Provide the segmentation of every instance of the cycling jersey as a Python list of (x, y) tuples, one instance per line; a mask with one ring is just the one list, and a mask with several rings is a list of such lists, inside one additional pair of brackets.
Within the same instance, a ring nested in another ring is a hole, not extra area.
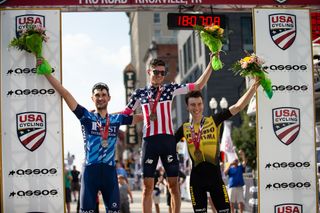
[[(219, 163), (219, 155), (220, 129), (221, 123), (231, 117), (232, 115), (229, 110), (223, 110), (223, 111), (215, 115), (208, 117), (204, 117), (200, 141), (201, 158), (195, 156), (195, 147), (192, 140), (191, 123), (189, 122), (184, 123), (177, 131), (175, 135), (176, 137), (176, 142), (178, 142), (184, 137), (185, 137), (187, 144), (189, 155), (192, 161), (192, 168), (190, 178), (190, 189), (191, 199), (194, 211), (198, 213), (207, 213), (207, 192), (209, 192), (211, 197), (218, 212), (230, 213), (230, 205), (228, 195), (221, 174)], [(196, 136), (199, 131), (200, 124), (194, 124), (193, 128)]]
[(85, 164), (83, 169), (83, 173), (81, 181), (80, 206), (81, 213), (90, 212), (94, 212), (96, 205), (96, 198), (98, 191), (101, 191), (106, 208), (106, 212), (119, 212), (119, 190), (114, 157), (115, 155), (115, 146), (120, 125), (132, 124), (132, 116), (120, 114), (109, 114), (109, 125), (107, 142), (107, 146), (102, 143), (102, 139), (99, 127), (100, 124), (103, 128), (106, 124), (106, 118), (102, 118), (98, 113), (90, 112), (79, 104), (74, 111), (74, 113), (80, 121), (83, 135), (85, 152)]
[[(127, 105), (125, 112), (126, 114), (131, 113), (140, 105), (141, 105), (144, 118), (143, 137), (148, 137), (152, 135), (163, 134), (167, 134), (174, 135), (173, 126), (172, 122), (171, 109), (172, 101), (175, 95), (181, 94), (185, 94), (194, 88), (194, 83), (186, 84), (180, 84), (172, 83), (170, 84), (165, 84), (158, 88), (151, 86), (147, 86), (143, 88), (137, 89), (132, 95)], [(150, 111), (151, 113), (150, 102), (156, 101), (157, 93), (160, 89), (161, 93), (160, 98), (156, 106), (156, 110), (157, 120), (150, 120)]]
[(101, 145), (102, 139), (98, 125), (99, 121), (104, 127), (106, 123), (106, 118), (102, 118), (99, 114), (94, 112), (90, 112), (85, 108), (80, 105), (79, 104), (73, 112), (81, 122), (81, 127), (84, 141), (85, 145), (85, 165), (88, 165), (100, 163), (104, 163), (115, 167), (115, 162), (114, 158), (115, 152), (115, 146), (120, 125), (127, 125), (132, 123), (132, 116), (125, 115), (121, 114), (109, 114), (110, 123), (109, 127), (108, 142), (108, 146), (105, 148)]
[[(189, 154), (191, 158), (193, 167), (197, 166), (201, 162), (209, 162), (215, 165), (219, 165), (219, 155), (220, 127), (222, 122), (227, 119), (231, 117), (232, 115), (229, 110), (225, 110), (220, 113), (209, 117), (204, 117), (204, 123), (202, 128), (202, 132), (200, 142), (200, 149), (202, 153), (202, 158), (200, 159), (195, 158), (195, 147), (192, 140), (191, 128), (191, 123), (189, 122), (184, 123), (176, 132), (176, 141), (178, 142), (183, 137), (185, 137), (187, 144)], [(194, 124), (194, 128), (197, 135), (199, 129), (200, 124)]]

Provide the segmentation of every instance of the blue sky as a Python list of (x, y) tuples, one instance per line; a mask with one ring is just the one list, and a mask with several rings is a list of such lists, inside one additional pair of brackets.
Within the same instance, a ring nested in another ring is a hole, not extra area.
[[(124, 12), (95, 12), (83, 13), (77, 12), (75, 13), (62, 13), (62, 79), (64, 87), (69, 90), (78, 102), (88, 109), (95, 109), (91, 99), (91, 89), (94, 84), (98, 82), (106, 82), (110, 88), (111, 100), (108, 107), (109, 112), (114, 112), (125, 107), (125, 93), (123, 79), (123, 70), (130, 62), (130, 57), (129, 20)], [(80, 170), (84, 155), (84, 150), (82, 136), (79, 122), (75, 115), (71, 112), (65, 103), (63, 106), (64, 111), (63, 115), (64, 121), (64, 147), (65, 157), (68, 151), (76, 156), (75, 163)]]

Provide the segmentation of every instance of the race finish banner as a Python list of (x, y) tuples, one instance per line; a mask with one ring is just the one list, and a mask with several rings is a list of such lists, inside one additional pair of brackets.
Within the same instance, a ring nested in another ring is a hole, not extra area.
[(258, 163), (259, 212), (278, 213), (286, 212), (305, 213), (316, 213), (318, 208), (318, 193), (316, 173), (315, 148), (315, 128), (312, 59), (310, 20), (309, 10), (303, 9), (253, 9), (256, 54), (266, 61), (267, 71), (271, 79), (274, 93), (272, 99), (268, 99), (260, 87), (257, 98)]
[(52, 67), (52, 74), (60, 80), (61, 54), (60, 46), (61, 41), (60, 10), (1, 10), (1, 134), (2, 200), (1, 205), (3, 213), (18, 213), (33, 212), (60, 213), (64, 212), (63, 156), (62, 131), (62, 104), (60, 96), (50, 85), (44, 76), (36, 74), (36, 63), (35, 56), (27, 51), (8, 46), (11, 40), (20, 35), (28, 27), (34, 26), (38, 29), (45, 29), (48, 41), (43, 43), (43, 49), (42, 54)]

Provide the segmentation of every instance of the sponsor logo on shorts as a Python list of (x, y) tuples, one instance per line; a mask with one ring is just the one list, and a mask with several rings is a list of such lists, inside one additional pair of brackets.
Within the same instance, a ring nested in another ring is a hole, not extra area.
[(145, 162), (145, 164), (152, 164), (153, 162), (153, 160), (151, 159), (147, 159)]
[(80, 210), (80, 213), (94, 213), (96, 211), (92, 210)]

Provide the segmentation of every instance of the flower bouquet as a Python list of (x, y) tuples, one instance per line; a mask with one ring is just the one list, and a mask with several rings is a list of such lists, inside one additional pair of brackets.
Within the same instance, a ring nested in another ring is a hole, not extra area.
[(45, 32), (45, 28), (36, 26), (34, 25), (26, 25), (26, 29), (22, 31), (21, 31), (20, 35), (15, 38), (12, 39), (9, 44), (9, 47), (14, 47), (21, 51), (24, 50), (35, 55), (36, 59), (36, 62), (41, 61), (41, 63), (37, 63), (37, 69), (36, 67), (37, 74), (49, 74), (53, 71), (50, 65), (47, 60), (44, 59), (42, 55), (42, 45), (43, 41), (47, 42), (48, 38)]
[(212, 66), (213, 70), (218, 70), (222, 68), (223, 66), (219, 56), (219, 54), (220, 50), (221, 52), (224, 29), (219, 27), (218, 25), (212, 25), (214, 24), (207, 26), (202, 26), (196, 25), (193, 27), (199, 34), (202, 41), (210, 50), (213, 54), (212, 62)]
[(244, 77), (247, 76), (253, 77), (257, 77), (260, 79), (260, 83), (263, 88), (265, 91), (269, 99), (271, 99), (273, 95), (272, 85), (271, 80), (267, 77), (267, 73), (262, 65), (266, 62), (265, 61), (253, 53), (239, 60), (232, 65), (231, 70), (233, 70), (235, 74), (239, 74)]

